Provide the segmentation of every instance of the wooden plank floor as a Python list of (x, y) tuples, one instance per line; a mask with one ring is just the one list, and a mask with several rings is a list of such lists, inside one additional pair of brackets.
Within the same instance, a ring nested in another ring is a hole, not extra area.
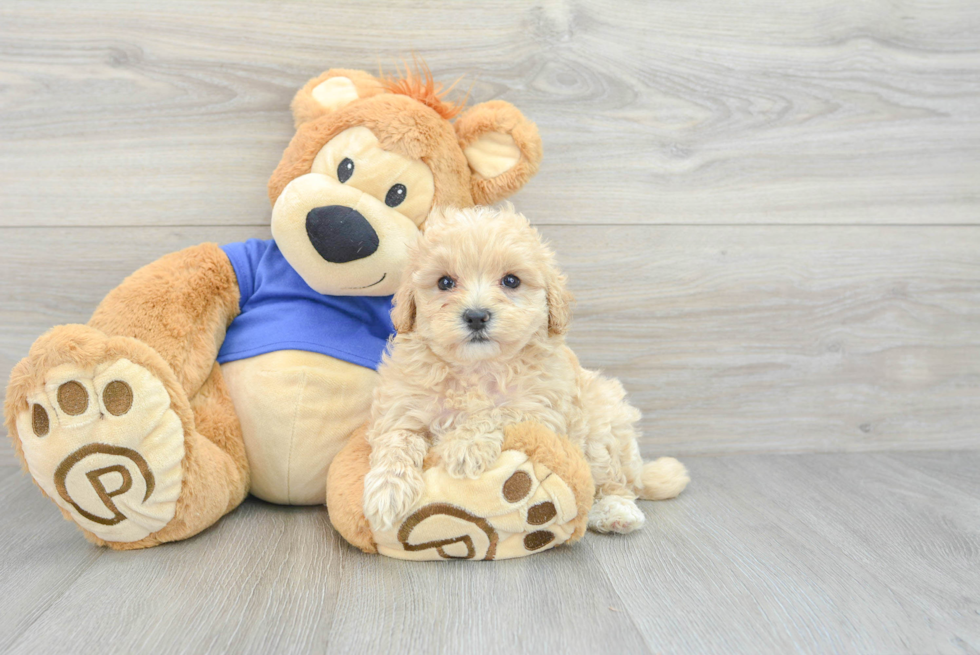
[(324, 509), (276, 507), (252, 499), (210, 530), (189, 541), (123, 554), (90, 546), (18, 470), (0, 468), (0, 494), (7, 508), (0, 516), (0, 642), (1, 652), (129, 652), (528, 653), (970, 653), (980, 648), (980, 452), (933, 452), (891, 454), (755, 455), (689, 458), (694, 483), (678, 500), (642, 504), (649, 521), (640, 533), (624, 537), (588, 534), (581, 544), (523, 559), (490, 564), (433, 562), (413, 565), (355, 551), (333, 533)]

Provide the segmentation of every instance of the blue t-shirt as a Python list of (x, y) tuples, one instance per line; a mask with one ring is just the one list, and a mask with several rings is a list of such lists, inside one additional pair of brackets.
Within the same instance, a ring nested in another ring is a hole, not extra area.
[(235, 243), (222, 246), (234, 269), (240, 289), (240, 314), (231, 323), (217, 358), (219, 364), (281, 350), (300, 350), (320, 353), (372, 369), (377, 369), (388, 340), (395, 332), (390, 316), (392, 297), (350, 296), (323, 295), (310, 288), (286, 260), (273, 240), (251, 239), (244, 243)]

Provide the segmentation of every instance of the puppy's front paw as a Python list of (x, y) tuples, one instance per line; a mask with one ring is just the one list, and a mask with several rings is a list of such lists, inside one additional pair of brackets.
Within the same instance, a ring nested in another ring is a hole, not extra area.
[(488, 468), (494, 464), (500, 455), (503, 434), (482, 436), (474, 438), (457, 438), (443, 442), (439, 447), (439, 455), (445, 469), (451, 477), (476, 479), (482, 475)]
[(365, 476), (364, 485), (363, 508), (366, 517), (374, 529), (380, 531), (388, 530), (399, 524), (410, 512), (422, 497), (424, 486), (424, 481), (421, 471), (416, 468), (392, 469), (384, 469), (374, 468)]

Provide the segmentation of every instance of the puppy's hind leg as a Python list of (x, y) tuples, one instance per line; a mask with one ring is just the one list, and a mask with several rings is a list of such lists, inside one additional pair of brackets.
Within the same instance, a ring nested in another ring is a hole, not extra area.
[(642, 526), (646, 519), (634, 500), (638, 497), (653, 500), (672, 498), (680, 493), (689, 481), (686, 469), (674, 458), (661, 458), (653, 462), (644, 462), (639, 452), (637, 424), (641, 413), (625, 401), (625, 393), (618, 381), (598, 378), (593, 385), (598, 402), (592, 406), (606, 408), (592, 415), (592, 433), (586, 446), (586, 455), (590, 462), (596, 487), (596, 498), (589, 520), (589, 527), (598, 532), (628, 533)]
[(642, 527), (645, 522), (645, 516), (633, 500), (625, 496), (613, 495), (603, 495), (596, 498), (589, 513), (588, 528), (600, 533), (615, 533), (626, 534)]
[(645, 522), (645, 516), (635, 503), (636, 495), (633, 491), (635, 484), (635, 471), (618, 457), (615, 448), (608, 448), (615, 442), (607, 441), (605, 445), (598, 443), (593, 443), (586, 446), (586, 456), (589, 461), (596, 488), (595, 500), (589, 514), (588, 527), (596, 532), (625, 534), (640, 528)]
[(617, 443), (621, 444), (622, 450), (619, 468), (627, 481), (628, 487), (640, 498), (646, 500), (664, 500), (676, 497), (685, 489), (690, 480), (686, 467), (673, 457), (661, 457), (653, 461), (644, 462), (639, 452), (636, 432), (632, 425), (613, 426), (613, 432)]
[[(690, 480), (687, 470), (683, 464), (671, 457), (662, 457), (650, 462), (644, 462), (640, 454), (638, 446), (639, 432), (636, 427), (640, 419), (640, 412), (626, 401), (624, 396), (619, 396), (615, 409), (611, 413), (612, 419), (610, 427), (614, 442), (620, 445), (620, 468), (628, 481), (629, 487), (643, 500), (664, 500), (676, 497), (685, 489)], [(620, 385), (616, 384), (614, 388), (621, 391)]]
[(663, 457), (651, 462), (643, 462), (634, 441), (627, 446), (624, 461), (616, 462), (614, 458), (608, 457), (592, 461), (592, 470), (596, 485), (596, 498), (589, 516), (589, 527), (598, 532), (628, 533), (643, 526), (645, 517), (635, 502), (636, 497), (649, 500), (662, 500), (676, 497), (688, 484), (689, 478), (686, 468), (674, 458)]

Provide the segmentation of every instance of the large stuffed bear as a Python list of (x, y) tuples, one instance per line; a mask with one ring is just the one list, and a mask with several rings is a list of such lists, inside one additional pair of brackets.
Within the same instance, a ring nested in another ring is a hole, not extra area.
[[(358, 495), (369, 451), (350, 435), (366, 420), (380, 356), (394, 330), (388, 314), (407, 251), (432, 207), (492, 203), (520, 189), (536, 171), (542, 153), (537, 129), (506, 101), (484, 102), (458, 115), (425, 69), (382, 80), (360, 71), (333, 69), (306, 83), (291, 104), (297, 130), (269, 182), (273, 240), (219, 245), (204, 244), (170, 254), (134, 273), (104, 299), (87, 324), (58, 326), (39, 338), (12, 373), (5, 404), (6, 425), (17, 452), (40, 488), (92, 542), (118, 549), (141, 548), (190, 537), (216, 522), (251, 493), (270, 502), (305, 505), (325, 503), (328, 467), (346, 445), (344, 464), (335, 466), (332, 496), (342, 534), (367, 551), (386, 545), (411, 558), (515, 556), (575, 538), (582, 532), (592, 493), (580, 456), (538, 426), (523, 426), (508, 456), (474, 488), (432, 479), (431, 496), (467, 516), (466, 525), (489, 525), (480, 513), (499, 517), (492, 541), (482, 526), (474, 548), (473, 537), (446, 535), (459, 527), (430, 520), (405, 541), (367, 533)], [(520, 547), (496, 548), (501, 533)], [(556, 525), (546, 536), (532, 526)]]

